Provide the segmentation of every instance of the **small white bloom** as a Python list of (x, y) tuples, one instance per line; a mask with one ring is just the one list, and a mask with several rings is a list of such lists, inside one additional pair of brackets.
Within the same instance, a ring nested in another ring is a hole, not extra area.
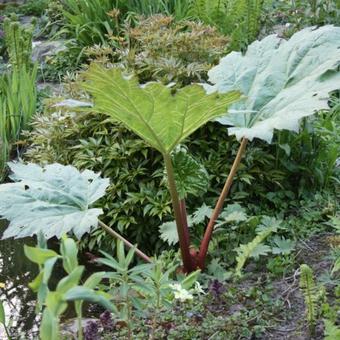
[(183, 288), (182, 287), (180, 284), (176, 283), (174, 284), (170, 284), (170, 287), (173, 289), (174, 293), (174, 298), (179, 300), (182, 302), (183, 302), (194, 299), (193, 298), (193, 296), (190, 292)]
[(198, 294), (202, 294), (205, 295), (206, 293), (202, 288), (202, 287), (198, 281), (197, 282), (196, 280), (195, 285), (194, 291), (198, 293)]

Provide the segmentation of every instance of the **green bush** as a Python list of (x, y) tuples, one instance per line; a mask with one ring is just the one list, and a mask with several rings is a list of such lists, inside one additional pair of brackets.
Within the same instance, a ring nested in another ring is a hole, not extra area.
[(194, 82), (206, 80), (208, 71), (227, 51), (228, 38), (212, 27), (191, 21), (182, 21), (176, 22), (173, 18), (161, 15), (157, 15), (146, 18), (139, 17), (137, 24), (133, 27), (127, 25), (121, 34), (127, 38), (118, 41), (113, 49), (106, 47), (96, 47), (88, 49), (86, 53), (91, 59), (104, 64), (114, 63), (125, 68), (129, 71), (133, 71), (138, 77), (141, 83), (153, 80), (159, 80), (164, 83), (177, 82), (180, 87)]
[[(99, 172), (112, 180), (106, 196), (98, 203), (105, 209), (106, 221), (110, 226), (118, 229), (133, 242), (137, 242), (145, 251), (159, 250), (165, 245), (159, 240), (158, 227), (162, 221), (171, 219), (170, 209), (170, 199), (165, 185), (163, 165), (161, 155), (149, 148), (144, 142), (121, 126), (106, 119), (99, 114), (69, 113), (54, 112), (34, 117), (33, 131), (28, 134), (28, 142), (31, 146), (26, 153), (26, 159), (40, 163), (48, 163), (59, 162), (63, 164), (72, 164), (81, 169), (85, 168)], [(322, 135), (317, 126), (322, 125), (324, 117), (320, 116), (316, 122), (314, 130), (304, 130), (301, 138), (293, 133), (289, 133), (290, 143), (296, 149), (290, 157), (277, 142), (270, 146), (259, 141), (250, 147), (237, 175), (229, 200), (233, 202), (237, 201), (252, 207), (254, 213), (262, 214), (258, 203), (261, 199), (261, 209), (269, 208), (286, 209), (298, 197), (318, 186), (318, 174), (324, 170), (328, 163), (323, 160), (317, 167), (312, 169), (307, 166), (309, 162), (314, 162), (321, 157), (328, 157), (327, 149), (338, 145), (336, 141), (329, 142), (334, 131), (323, 130)], [(211, 185), (205, 199), (206, 204), (214, 205), (218, 190), (222, 187), (230, 166), (228, 160), (234, 157), (238, 144), (233, 138), (228, 136), (225, 128), (217, 123), (209, 123), (206, 127), (202, 128), (186, 142), (196, 159), (200, 160), (209, 171)], [(100, 230), (84, 242), (91, 248), (100, 245), (109, 247), (111, 242)], [(189, 198), (187, 203), (189, 212), (203, 202), (200, 198)], [(305, 151), (312, 141), (320, 146), (315, 153)], [(280, 162), (276, 163), (275, 153), (279, 149), (281, 153)], [(334, 164), (328, 166), (328, 171), (334, 176)]]
[[(112, 183), (107, 195), (100, 203), (104, 207), (108, 225), (118, 229), (133, 242), (137, 242), (146, 251), (163, 248), (163, 244), (158, 237), (158, 225), (170, 219), (170, 198), (164, 184), (164, 173), (161, 155), (147, 147), (139, 138), (122, 127), (99, 114), (69, 113), (53, 111), (36, 117), (33, 125), (34, 129), (28, 136), (28, 142), (31, 146), (26, 153), (27, 159), (41, 163), (59, 162), (102, 172), (104, 176), (110, 178)], [(261, 208), (286, 209), (293, 200), (314, 188), (324, 188), (330, 185), (335, 168), (335, 151), (340, 143), (336, 133), (339, 123), (339, 106), (335, 97), (332, 112), (325, 112), (304, 121), (302, 133), (281, 132), (275, 135), (274, 142), (271, 146), (257, 139), (251, 144), (241, 164), (231, 191), (230, 200), (252, 206), (255, 214), (262, 214), (258, 203), (261, 199)], [(175, 23), (171, 18), (159, 15), (142, 20), (133, 28), (125, 28), (131, 39), (119, 42), (120, 48), (115, 50), (109, 47), (98, 47), (87, 50), (88, 56), (96, 62), (111, 67), (116, 64), (136, 73), (141, 83), (152, 80), (158, 80), (167, 83), (174, 81), (178, 87), (194, 81), (207, 80), (207, 71), (225, 51), (227, 38), (207, 26), (187, 21)], [(215, 123), (209, 123), (191, 136), (186, 143), (195, 158), (200, 161), (209, 172), (211, 185), (205, 199), (206, 205), (213, 205), (231, 167), (230, 159), (234, 159), (239, 143), (232, 137), (228, 136), (226, 127)], [(107, 240), (98, 230), (86, 243), (91, 247)], [(202, 199), (189, 197), (187, 203), (189, 211), (203, 203)], [(172, 59), (183, 68), (173, 67), (173, 74), (163, 63)]]
[[(133, 242), (137, 242), (144, 249), (151, 251), (158, 241), (158, 235), (155, 231), (161, 220), (170, 213), (170, 200), (167, 190), (162, 181), (163, 173), (161, 156), (146, 146), (144, 142), (121, 126), (108, 121), (101, 114), (71, 114), (54, 113), (47, 115), (37, 116), (33, 124), (33, 130), (29, 135), (29, 141), (32, 146), (26, 153), (26, 158), (39, 163), (49, 163), (58, 162), (64, 164), (71, 164), (81, 169), (87, 168), (101, 173), (106, 177), (110, 178), (112, 183), (104, 199), (99, 202), (104, 209), (107, 217), (106, 223), (129, 235)], [(95, 232), (98, 237), (88, 244), (91, 248), (96, 239), (99, 244), (106, 241), (103, 232)]]
[(264, 4), (266, 0), (194, 0), (190, 2), (190, 7), (189, 12), (192, 18), (198, 19), (216, 28), (221, 32), (230, 36), (231, 38), (231, 50), (244, 50), (253, 41), (257, 38), (261, 27), (261, 16)]

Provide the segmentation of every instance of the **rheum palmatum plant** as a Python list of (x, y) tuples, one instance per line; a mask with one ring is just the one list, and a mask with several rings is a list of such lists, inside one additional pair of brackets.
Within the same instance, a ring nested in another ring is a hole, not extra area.
[[(93, 65), (85, 75), (84, 89), (91, 95), (94, 101), (93, 111), (107, 114), (133, 131), (163, 154), (167, 174), (183, 262), (185, 270), (189, 272), (198, 267), (203, 268), (214, 226), (230, 188), (248, 141), (259, 138), (271, 143), (274, 129), (284, 129), (298, 131), (300, 119), (328, 106), (329, 93), (339, 87), (340, 79), (339, 69), (340, 61), (340, 28), (329, 26), (318, 28), (308, 28), (296, 33), (288, 42), (273, 35), (252, 44), (245, 55), (234, 51), (221, 60), (220, 64), (209, 72), (210, 82), (214, 85), (205, 85), (208, 95), (204, 93), (199, 85), (188, 86), (173, 93), (170, 88), (157, 83), (151, 83), (140, 87), (134, 77), (125, 77), (116, 69), (109, 70)], [(224, 114), (219, 123), (231, 126), (229, 133), (234, 134), (241, 142), (240, 147), (230, 173), (210, 219), (198, 253), (190, 250), (190, 239), (184, 198), (179, 197), (171, 155), (175, 147), (181, 143), (188, 136), (209, 120), (219, 117)], [(239, 100), (239, 92), (245, 95), (245, 99)], [(229, 112), (226, 116), (227, 105), (231, 105)]]
[[(95, 105), (89, 110), (106, 114), (130, 129), (163, 155), (173, 207), (184, 268), (185, 272), (193, 272), (197, 267), (204, 268), (208, 247), (216, 221), (220, 213), (248, 141), (258, 137), (271, 143), (274, 129), (284, 129), (298, 131), (300, 118), (313, 114), (316, 110), (326, 109), (329, 93), (339, 87), (340, 79), (339, 67), (340, 63), (340, 27), (326, 26), (318, 29), (308, 28), (296, 33), (288, 42), (273, 35), (252, 44), (245, 55), (234, 52), (222, 59), (219, 65), (212, 69), (209, 74), (212, 85), (205, 85), (206, 91), (199, 85), (190, 85), (176, 91), (159, 83), (150, 83), (140, 86), (135, 77), (123, 75), (118, 69), (106, 69), (98, 65), (92, 65), (84, 75), (83, 87), (92, 97)], [(190, 238), (185, 203), (185, 192), (179, 190), (172, 156), (175, 148), (197, 129), (209, 121), (220, 117), (219, 122), (233, 127), (229, 128), (229, 132), (237, 137), (241, 144), (227, 180), (208, 223), (199, 251), (191, 249)], [(5, 208), (1, 209), (0, 199), (0, 215), (12, 220)], [(60, 106), (79, 105), (74, 101), (64, 101)], [(25, 219), (20, 221), (22, 227), (29, 222)], [(99, 223), (95, 218), (91, 224), (95, 226)], [(242, 101), (240, 92), (246, 97)], [(82, 106), (91, 104), (78, 103)], [(228, 105), (230, 109), (226, 115)], [(10, 236), (17, 234), (12, 232)]]
[(135, 77), (124, 77), (119, 69), (108, 70), (93, 64), (85, 75), (86, 82), (82, 85), (93, 97), (95, 104), (91, 111), (107, 113), (116, 121), (120, 121), (163, 155), (177, 228), (184, 267), (187, 272), (193, 271), (197, 266), (195, 259), (190, 252), (190, 240), (184, 199), (180, 199), (176, 186), (175, 177), (171, 155), (173, 151), (183, 140), (200, 127), (212, 119), (219, 117), (225, 113), (226, 107), (240, 98), (240, 94), (237, 90), (222, 94), (213, 93), (208, 96), (202, 86), (197, 84), (188, 86), (178, 90), (174, 94), (171, 88), (159, 83), (149, 83), (141, 87)]

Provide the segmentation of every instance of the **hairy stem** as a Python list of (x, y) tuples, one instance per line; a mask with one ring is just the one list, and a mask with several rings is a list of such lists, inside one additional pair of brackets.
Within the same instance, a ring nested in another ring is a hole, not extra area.
[[(99, 220), (98, 222), (99, 226), (103, 229), (109, 234), (114, 237), (120, 240), (129, 248), (134, 248), (135, 246), (118, 233), (101, 221)], [(137, 248), (136, 247), (135, 252), (140, 258), (141, 258), (147, 262), (152, 263), (152, 262), (151, 258), (147, 256), (147, 255)]]
[(248, 140), (245, 138), (243, 138), (238, 150), (237, 154), (223, 189), (220, 195), (208, 224), (203, 238), (201, 243), (200, 250), (198, 256), (198, 264), (201, 269), (204, 269), (205, 264), (205, 260), (207, 253), (209, 244), (216, 221), (223, 207), (224, 202), (229, 192), (234, 178), (243, 155), (245, 151)]
[(190, 245), (189, 232), (187, 222), (187, 217), (185, 211), (181, 205), (176, 188), (174, 176), (174, 172), (171, 157), (167, 154), (163, 154), (168, 179), (169, 189), (171, 197), (174, 214), (175, 217), (181, 252), (184, 268), (186, 272), (190, 272), (194, 271), (192, 259), (190, 252)]

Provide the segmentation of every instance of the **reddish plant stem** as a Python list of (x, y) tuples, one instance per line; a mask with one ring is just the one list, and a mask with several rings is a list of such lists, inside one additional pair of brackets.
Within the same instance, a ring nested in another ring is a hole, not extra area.
[(224, 202), (229, 192), (235, 176), (239, 165), (243, 155), (245, 151), (248, 140), (245, 138), (243, 138), (238, 150), (237, 154), (223, 189), (220, 195), (208, 224), (203, 238), (201, 243), (199, 252), (198, 257), (198, 264), (199, 268), (203, 270), (205, 266), (205, 259), (208, 251), (208, 247), (211, 239), (214, 227), (217, 219), (223, 207)]
[(189, 247), (190, 249), (190, 235), (188, 223), (187, 216), (186, 206), (185, 199), (181, 199), (180, 202), (181, 216), (182, 222), (184, 229), (185, 238), (188, 240)]
[(189, 273), (193, 271), (194, 269), (192, 258), (190, 251), (190, 244), (189, 233), (186, 216), (184, 217), (185, 210), (181, 209), (181, 205), (176, 188), (174, 176), (174, 172), (171, 157), (167, 154), (162, 155), (164, 158), (166, 171), (167, 173), (169, 188), (177, 229), (179, 239), (179, 243), (181, 252), (184, 269), (184, 271)]
[[(99, 219), (98, 223), (102, 229), (103, 229), (112, 236), (120, 240), (129, 248), (134, 248), (135, 246), (118, 233), (101, 221)], [(146, 262), (152, 263), (152, 261), (150, 257), (149, 257), (140, 250), (137, 248), (135, 248), (135, 253)]]

